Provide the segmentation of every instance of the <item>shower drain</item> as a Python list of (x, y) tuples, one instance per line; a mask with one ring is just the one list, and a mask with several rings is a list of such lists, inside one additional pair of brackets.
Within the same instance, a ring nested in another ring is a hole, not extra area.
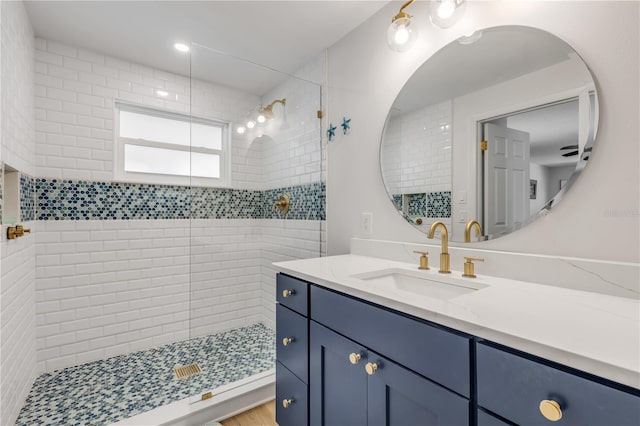
[(202, 371), (200, 367), (197, 363), (193, 363), (187, 365), (175, 367), (174, 368), (175, 375), (177, 379), (182, 379), (196, 375), (201, 373)]

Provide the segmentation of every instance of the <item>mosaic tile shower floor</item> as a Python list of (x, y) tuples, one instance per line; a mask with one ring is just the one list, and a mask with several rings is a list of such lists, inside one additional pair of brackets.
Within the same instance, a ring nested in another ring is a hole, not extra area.
[[(275, 367), (275, 332), (261, 323), (221, 333), (189, 340), (67, 368), (42, 375), (36, 379), (16, 423), (19, 426), (48, 425), (106, 425), (212, 389), (270, 369)], [(197, 362), (203, 370), (202, 374), (179, 380), (174, 378), (173, 367)]]

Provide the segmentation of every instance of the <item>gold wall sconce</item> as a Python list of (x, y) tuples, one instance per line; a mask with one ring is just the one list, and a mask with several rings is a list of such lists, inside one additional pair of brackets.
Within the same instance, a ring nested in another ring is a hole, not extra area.
[(7, 229), (7, 239), (12, 240), (16, 239), (18, 237), (22, 237), (26, 233), (30, 233), (31, 231), (30, 229), (26, 229), (21, 225), (18, 225), (14, 226), (9, 226)]
[[(392, 19), (391, 25), (387, 28), (387, 42), (390, 48), (395, 51), (402, 52), (409, 50), (416, 41), (418, 34), (418, 30), (416, 24), (412, 24), (412, 16), (405, 11), (406, 8), (415, 2), (415, 0), (410, 0), (403, 4), (398, 13)], [(466, 4), (466, 0), (429, 0), (429, 17), (432, 24), (441, 29), (448, 28), (455, 24), (462, 16), (464, 12)]]
[(410, 0), (403, 4), (398, 13), (392, 19), (391, 25), (388, 27), (387, 34), (387, 42), (390, 48), (395, 51), (402, 52), (409, 50), (417, 38), (418, 32), (417, 27), (413, 25), (411, 19), (413, 16), (405, 12), (405, 9), (416, 1), (414, 0)]

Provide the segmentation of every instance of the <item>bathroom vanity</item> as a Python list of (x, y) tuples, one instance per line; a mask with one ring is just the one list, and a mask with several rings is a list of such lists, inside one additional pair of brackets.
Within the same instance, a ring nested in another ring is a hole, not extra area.
[[(488, 279), (473, 281), (459, 294), (396, 286), (405, 278), (407, 286), (416, 280), (421, 285), (464, 286), (465, 282), (453, 277), (444, 279), (435, 272), (423, 271), (416, 273), (410, 265), (351, 255), (279, 263), (277, 282), (277, 341), (276, 420), (280, 426), (309, 424), (316, 425), (511, 425), (640, 425), (639, 374), (632, 359), (612, 357), (608, 361), (585, 349), (582, 354), (571, 342), (582, 337), (566, 335), (567, 346), (551, 348), (542, 331), (558, 320), (553, 303), (546, 307), (547, 324), (535, 316), (529, 317), (527, 310), (546, 308), (537, 304), (536, 291), (543, 299), (555, 291), (563, 299), (568, 292), (586, 293), (494, 278), (495, 287)], [(491, 306), (492, 292), (510, 292), (502, 284), (512, 285), (512, 294), (520, 293), (521, 306), (500, 306), (511, 297), (506, 295)], [(487, 314), (511, 324), (502, 330), (490, 325)], [(548, 335), (570, 332), (575, 325), (557, 324), (556, 331), (548, 330)], [(573, 358), (581, 365), (590, 360), (594, 370), (587, 372), (573, 368)], [(508, 327), (522, 329), (521, 336), (508, 336)], [(624, 384), (613, 381), (621, 375), (627, 378)], [(576, 313), (576, 307), (567, 306), (567, 314)], [(621, 316), (625, 315), (627, 308), (618, 306)], [(609, 344), (620, 339), (612, 338), (600, 343)], [(608, 352), (628, 351), (625, 346)], [(611, 299), (626, 306), (626, 300)], [(630, 358), (638, 350), (631, 348)], [(627, 335), (618, 328), (621, 338)], [(575, 294), (578, 299), (589, 295)], [(630, 300), (632, 310), (637, 302)], [(600, 338), (596, 329), (593, 338)]]

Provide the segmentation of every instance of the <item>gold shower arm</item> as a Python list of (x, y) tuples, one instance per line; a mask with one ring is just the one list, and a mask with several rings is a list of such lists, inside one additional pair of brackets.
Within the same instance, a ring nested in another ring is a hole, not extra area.
[(273, 101), (265, 107), (262, 109), (267, 109), (271, 110), (276, 103), (279, 103), (283, 105), (284, 107), (286, 104), (286, 98), (282, 98), (284, 99), (277, 99)]

